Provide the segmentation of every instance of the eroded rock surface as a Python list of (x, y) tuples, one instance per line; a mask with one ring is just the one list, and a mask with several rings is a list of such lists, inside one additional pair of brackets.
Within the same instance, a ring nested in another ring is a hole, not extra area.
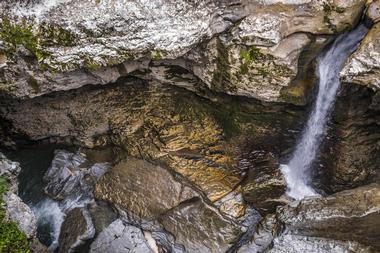
[(45, 188), (45, 193), (54, 199), (62, 200), (68, 197), (77, 196), (84, 199), (92, 196), (92, 191), (96, 181), (109, 169), (109, 163), (103, 163), (95, 164), (88, 168), (86, 168), (86, 162), (88, 163), (86, 157), (79, 153), (73, 153), (63, 150), (56, 150), (54, 158), (50, 167), (44, 176), (44, 181), (48, 183)]
[(95, 229), (89, 213), (87, 209), (83, 208), (75, 208), (68, 212), (63, 223), (61, 227), (61, 231), (59, 237), (59, 244), (58, 253), (66, 253), (74, 252), (80, 246), (85, 243), (85, 241), (90, 239), (94, 237), (95, 233)]
[(122, 220), (118, 219), (112, 223), (103, 231), (99, 235), (95, 241), (91, 245), (90, 253), (113, 253), (115, 252), (152, 253), (155, 252), (149, 247), (145, 238), (141, 230), (133, 226), (123, 224)]
[(222, 216), (217, 209), (207, 204), (198, 198), (193, 199), (193, 200), (178, 206), (158, 218), (159, 222), (163, 225), (164, 229), (175, 236), (175, 242), (184, 246), (184, 252), (226, 252), (233, 244), (241, 233), (245, 231), (244, 228), (235, 223), (234, 221)]
[(364, 39), (361, 43), (359, 49), (351, 56), (343, 69), (341, 73), (342, 81), (349, 83), (353, 83), (367, 86), (373, 89), (378, 90), (380, 89), (379, 77), (380, 71), (380, 23), (376, 23), (370, 30)]
[[(304, 104), (312, 83), (306, 80), (313, 79), (312, 62), (322, 46), (328, 42), (328, 36), (339, 33), (354, 26), (361, 16), (366, 1), (301, 1), (297, 2), (277, 1), (222, 1), (202, 0), (173, 2), (160, 0), (153, 3), (143, 0), (137, 2), (122, 0), (118, 0), (109, 5), (106, 1), (95, 1), (79, 2), (71, 0), (53, 1), (23, 1), (2, 1), (0, 6), (2, 17), (0, 32), (1, 49), (0, 58), (0, 83), (2, 92), (23, 98), (33, 97), (59, 90), (75, 89), (87, 84), (104, 84), (116, 81), (121, 76), (132, 75), (147, 79), (153, 79), (197, 90), (205, 87), (231, 94), (254, 97), (264, 101), (283, 101), (299, 104)], [(170, 71), (170, 66), (175, 66), (177, 71)]]
[(166, 169), (143, 160), (136, 159), (131, 157), (126, 160), (121, 162), (114, 167), (97, 183), (95, 191), (95, 197), (112, 203), (131, 212), (138, 217), (148, 219), (156, 218), (160, 215), (177, 206), (182, 202), (200, 195), (195, 190), (183, 183), (173, 175)]
[(262, 222), (253, 238), (253, 242), (249, 245), (243, 247), (240, 252), (268, 252), (286, 252), (286, 250), (297, 252), (307, 249), (311, 252), (350, 252), (377, 252), (379, 248), (378, 238), (380, 238), (379, 223), (380, 207), (379, 205), (380, 189), (378, 184), (372, 184), (351, 190), (343, 191), (324, 198), (314, 198), (306, 199), (278, 209), (275, 216), (271, 215), (266, 217)]

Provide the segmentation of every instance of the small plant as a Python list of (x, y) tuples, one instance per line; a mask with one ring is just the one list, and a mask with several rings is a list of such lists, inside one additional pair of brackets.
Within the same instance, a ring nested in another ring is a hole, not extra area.
[(7, 221), (5, 219), (6, 210), (5, 209), (5, 204), (3, 200), (3, 196), (8, 190), (8, 182), (6, 178), (0, 176), (0, 253), (29, 253), (30, 251), (29, 247), (29, 243), (26, 236), (23, 232), (19, 230), (15, 222)]

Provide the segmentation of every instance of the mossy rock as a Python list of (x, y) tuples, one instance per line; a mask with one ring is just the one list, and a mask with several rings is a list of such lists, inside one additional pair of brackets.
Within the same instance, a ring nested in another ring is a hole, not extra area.
[(0, 252), (17, 253), (30, 253), (30, 243), (27, 239), (26, 234), (19, 230), (15, 222), (7, 221), (5, 220), (6, 212), (5, 207), (6, 203), (4, 203), (2, 197), (8, 190), (8, 182), (6, 178), (0, 176), (0, 196), (1, 194), (0, 203)]

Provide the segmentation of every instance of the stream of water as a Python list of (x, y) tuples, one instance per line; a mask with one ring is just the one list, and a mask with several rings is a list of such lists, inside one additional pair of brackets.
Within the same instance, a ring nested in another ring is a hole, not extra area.
[(334, 104), (340, 85), (339, 74), (346, 60), (356, 49), (368, 30), (364, 25), (359, 25), (357, 28), (350, 32), (340, 35), (328, 49), (317, 60), (317, 72), (319, 79), (317, 97), (308, 120), (302, 133), (302, 135), (288, 164), (280, 166), (282, 172), (287, 183), (287, 195), (295, 199), (302, 199), (309, 196), (315, 196), (319, 194), (310, 186), (311, 176), (310, 170), (319, 150), (321, 144), (326, 133), (326, 126)]

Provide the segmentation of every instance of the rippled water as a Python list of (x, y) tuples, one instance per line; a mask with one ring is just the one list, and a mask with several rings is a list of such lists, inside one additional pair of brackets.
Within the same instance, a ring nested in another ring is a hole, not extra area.
[(328, 50), (317, 59), (317, 73), (319, 77), (318, 88), (318, 93), (311, 113), (302, 134), (301, 138), (298, 143), (290, 161), (285, 165), (280, 166), (282, 172), (286, 180), (288, 188), (287, 193), (290, 197), (297, 199), (301, 199), (305, 197), (318, 195), (316, 191), (310, 186), (310, 169), (319, 149), (321, 143), (326, 132), (326, 126), (336, 98), (340, 85), (339, 74), (346, 60), (353, 51), (355, 51), (359, 43), (363, 38), (368, 30), (364, 25), (359, 25), (357, 28), (350, 32), (340, 35), (329, 48)]

